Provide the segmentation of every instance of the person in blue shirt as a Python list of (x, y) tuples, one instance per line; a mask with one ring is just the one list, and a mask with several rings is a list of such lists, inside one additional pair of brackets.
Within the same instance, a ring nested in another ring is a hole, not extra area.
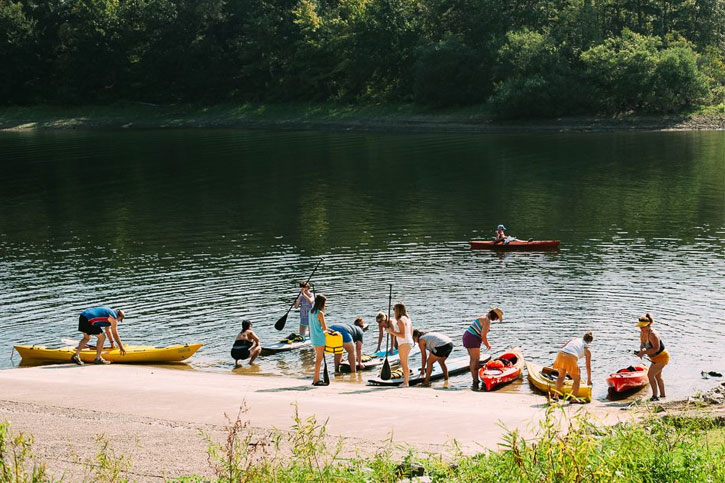
[(97, 336), (96, 351), (96, 356), (94, 360), (94, 364), (108, 364), (111, 362), (102, 358), (101, 354), (105, 340), (107, 336), (113, 348), (113, 339), (117, 343), (121, 354), (125, 355), (126, 352), (117, 330), (117, 323), (121, 321), (125, 318), (125, 314), (123, 310), (115, 310), (105, 307), (97, 307), (84, 310), (80, 315), (78, 329), (84, 335), (71, 359), (74, 362), (79, 365), (84, 364), (80, 357), (81, 350), (87, 346), (91, 336)]

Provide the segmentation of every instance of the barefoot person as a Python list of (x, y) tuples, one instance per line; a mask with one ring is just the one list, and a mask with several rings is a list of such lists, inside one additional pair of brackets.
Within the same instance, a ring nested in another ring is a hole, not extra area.
[(477, 317), (464, 333), (462, 340), (464, 348), (468, 351), (469, 357), (469, 365), (474, 389), (478, 387), (479, 383), (478, 373), (479, 369), (481, 344), (484, 344), (489, 351), (492, 348), (487, 339), (487, 333), (489, 332), (491, 321), (502, 321), (503, 311), (497, 307), (490, 310), (487, 314)]
[[(350, 372), (355, 373), (357, 369), (363, 369), (362, 358), (362, 350), (364, 335), (363, 331), (365, 326), (364, 321), (362, 317), (357, 317), (353, 324), (339, 324), (331, 325), (329, 329), (341, 333), (343, 340), (343, 348), (348, 354), (348, 359), (350, 366)], [(342, 358), (341, 352), (334, 355), (335, 367), (335, 372), (339, 372), (340, 363)]]
[[(106, 336), (110, 339), (114, 339), (118, 345), (121, 355), (125, 355), (126, 351), (121, 341), (117, 328), (117, 323), (123, 320), (126, 317), (122, 309), (115, 310), (105, 307), (97, 307), (87, 309), (80, 314), (78, 329), (84, 334), (71, 360), (80, 366), (84, 364), (80, 357), (81, 350), (87, 346), (91, 336), (97, 336), (96, 351), (96, 356), (94, 360), (94, 364), (108, 364), (111, 362), (102, 358), (101, 354)], [(102, 334), (105, 328), (106, 335)]]
[(404, 381), (401, 387), (409, 387), (409, 364), (408, 357), (414, 343), (413, 334), (412, 323), (408, 315), (406, 306), (402, 303), (398, 303), (393, 306), (394, 312), (394, 319), (391, 321), (387, 321), (387, 326), (386, 330), (389, 334), (394, 336), (397, 342), (399, 354), (399, 358)]
[(566, 376), (570, 375), (573, 381), (572, 390), (572, 395), (575, 399), (580, 386), (581, 376), (578, 364), (578, 360), (585, 356), (586, 361), (587, 379), (587, 384), (591, 386), (591, 353), (589, 349), (589, 345), (593, 340), (593, 336), (592, 332), (586, 332), (582, 338), (575, 338), (566, 343), (558, 353), (556, 358), (552, 367), (558, 371), (558, 377), (556, 382), (554, 399), (558, 399)]
[(334, 332), (327, 327), (324, 314), (326, 307), (326, 297), (323, 295), (316, 295), (314, 304), (310, 312), (309, 324), (311, 344), (313, 345), (316, 355), (313, 382), (313, 386), (321, 386), (326, 384), (320, 378), (320, 369), (322, 364), (326, 343), (325, 332)]
[[(388, 329), (389, 325), (387, 321), (387, 316), (384, 312), (380, 311), (376, 315), (376, 321), (378, 325), (379, 330), (378, 335), (378, 340), (377, 347), (375, 352), (381, 352), (381, 345), (384, 335)], [(397, 346), (397, 339), (393, 337), (392, 343), (389, 348), (389, 354), (393, 354), (394, 351)]]
[(443, 372), (444, 379), (448, 381), (448, 370), (445, 361), (453, 349), (453, 344), (451, 338), (439, 332), (427, 332), (416, 330), (413, 333), (413, 339), (419, 346), (422, 358), (422, 363), (421, 372), (425, 371), (425, 376), (424, 385), (429, 385), (433, 364), (438, 362)]
[(300, 320), (299, 325), (299, 334), (303, 337), (305, 336), (309, 325), (309, 314), (314, 302), (314, 298), (310, 292), (310, 284), (307, 282), (300, 282), (301, 291), (295, 302), (294, 307), (299, 309)]
[(250, 358), (249, 364), (252, 365), (257, 356), (261, 353), (261, 347), (259, 339), (252, 329), (252, 322), (248, 320), (242, 320), (242, 330), (236, 338), (231, 351), (231, 355), (235, 362), (235, 367), (240, 366), (242, 360)]
[(640, 329), (640, 350), (635, 354), (641, 358), (645, 355), (648, 355), (651, 362), (648, 372), (648, 377), (652, 392), (651, 401), (658, 401), (660, 397), (662, 398), (666, 397), (664, 382), (662, 378), (662, 370), (669, 363), (670, 356), (658, 333), (651, 328), (654, 320), (650, 313), (647, 313), (638, 319), (637, 325)]

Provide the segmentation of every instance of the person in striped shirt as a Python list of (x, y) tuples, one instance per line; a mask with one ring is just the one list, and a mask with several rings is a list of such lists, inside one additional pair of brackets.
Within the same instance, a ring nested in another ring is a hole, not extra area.
[(92, 335), (97, 337), (96, 350), (96, 356), (94, 360), (94, 364), (108, 364), (111, 362), (102, 358), (101, 353), (107, 335), (112, 347), (114, 338), (118, 346), (121, 354), (125, 356), (125, 349), (118, 334), (117, 323), (125, 318), (124, 310), (115, 310), (105, 307), (97, 307), (84, 310), (80, 315), (78, 330), (84, 334), (83, 338), (80, 342), (71, 360), (80, 366), (84, 364), (80, 357), (81, 350), (86, 347)]
[(468, 352), (470, 360), (469, 365), (473, 381), (473, 389), (477, 390), (479, 383), (478, 373), (479, 369), (481, 345), (484, 344), (489, 351), (492, 348), (487, 339), (487, 335), (490, 329), (491, 321), (503, 321), (503, 311), (496, 306), (487, 313), (476, 318), (463, 334), (463, 345)]

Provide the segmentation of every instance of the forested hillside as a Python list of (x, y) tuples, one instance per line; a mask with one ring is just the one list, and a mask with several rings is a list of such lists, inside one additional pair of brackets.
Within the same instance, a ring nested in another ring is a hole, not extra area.
[(725, 0), (64, 0), (20, 1), (0, 0), (0, 105), (51, 103), (80, 104), (137, 101), (160, 103), (283, 102), (410, 103), (432, 106), (462, 106), (486, 103), (498, 117), (541, 117), (583, 113), (674, 112), (693, 105), (725, 103)]

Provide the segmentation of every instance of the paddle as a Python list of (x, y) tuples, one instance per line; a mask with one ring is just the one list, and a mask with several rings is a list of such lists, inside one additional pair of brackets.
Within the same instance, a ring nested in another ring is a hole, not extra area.
[[(380, 378), (385, 381), (391, 379), (391, 370), (389, 360), (388, 362), (389, 344), (390, 334), (387, 334), (386, 340), (386, 344), (385, 359), (380, 374)], [(392, 284), (390, 284), (389, 289), (389, 296), (388, 317), (387, 319), (390, 324), (390, 316), (392, 300)]]
[(323, 375), (323, 382), (326, 386), (330, 384), (328, 369), (326, 361), (326, 356), (323, 351), (324, 370)]
[[(275, 327), (279, 332), (284, 329), (287, 319), (289, 313), (294, 306), (297, 300), (302, 292), (301, 288), (300, 291), (287, 311), (283, 317), (282, 317), (276, 322)], [(323, 259), (320, 259), (314, 268), (311, 274), (305, 283), (309, 283), (309, 282)]]

